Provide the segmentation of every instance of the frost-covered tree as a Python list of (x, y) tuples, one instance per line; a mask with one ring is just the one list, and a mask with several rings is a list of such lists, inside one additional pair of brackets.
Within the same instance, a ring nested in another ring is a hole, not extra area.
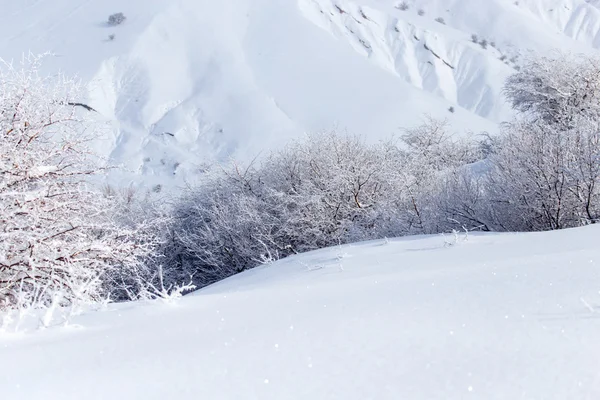
[(428, 117), (422, 125), (406, 130), (402, 136), (402, 140), (406, 147), (405, 164), (402, 170), (404, 177), (405, 189), (409, 199), (408, 206), (412, 216), (409, 225), (415, 233), (433, 233), (444, 229), (446, 218), (441, 213), (435, 197), (440, 189), (439, 185), (445, 180), (446, 175), (465, 165), (478, 160), (481, 156), (479, 147), (470, 135), (455, 135), (449, 132), (447, 121), (443, 120), (436, 120)]
[(489, 158), (493, 166), (490, 176), (489, 189), (495, 206), (504, 216), (502, 222), (508, 230), (535, 230), (558, 229), (596, 222), (599, 216), (600, 202), (600, 126), (586, 117), (574, 116), (568, 129), (563, 129), (558, 125), (539, 120), (533, 121), (521, 120), (508, 124), (498, 139), (497, 151)]
[(529, 231), (566, 228), (595, 222), (599, 219), (600, 147), (600, 108), (599, 103), (600, 63), (596, 58), (563, 56), (555, 59), (542, 58), (530, 61), (525, 67), (507, 80), (504, 91), (518, 113), (514, 120), (504, 124), (498, 136), (488, 141), (486, 145), (488, 156), (482, 172), (476, 175), (461, 172), (445, 191), (446, 200), (444, 208), (451, 211), (457, 219), (470, 220), (492, 230), (525, 230)]
[(594, 120), (600, 119), (600, 58), (593, 56), (579, 56), (562, 55), (553, 58), (543, 57), (530, 59), (518, 72), (507, 79), (504, 90), (505, 95), (515, 110), (532, 118), (537, 119), (542, 118), (546, 123), (561, 124), (565, 127), (571, 127), (574, 116), (581, 115)]
[(199, 284), (205, 284), (240, 271), (290, 254), (363, 239), (379, 237), (400, 232), (399, 206), (402, 195), (395, 190), (400, 186), (398, 149), (388, 144), (368, 145), (356, 137), (340, 135), (332, 132), (310, 135), (303, 141), (295, 142), (268, 157), (259, 164), (243, 168), (236, 164), (230, 167), (216, 168), (206, 174), (200, 185), (187, 193), (176, 207), (176, 224), (174, 228), (172, 247), (166, 253), (177, 254), (174, 260), (187, 273), (195, 273)]
[[(286, 200), (290, 219), (295, 222), (288, 227), (290, 237), (297, 236), (312, 248), (388, 235), (401, 230), (400, 206), (404, 198), (402, 173), (404, 156), (392, 140), (368, 145), (360, 137), (330, 133), (309, 135), (305, 142), (297, 142), (270, 158), (266, 165), (267, 169), (277, 171), (269, 176), (270, 185)], [(310, 240), (311, 233), (316, 235)]]
[(504, 230), (502, 226), (497, 224), (498, 220), (495, 207), (490, 207), (489, 184), (487, 173), (488, 167), (483, 160), (475, 163), (450, 170), (438, 179), (429, 204), (434, 211), (431, 221), (436, 224), (432, 232), (446, 232), (457, 229), (479, 230), (483, 231)]
[(303, 140), (296, 141), (247, 168), (234, 164), (228, 167), (215, 167), (204, 175), (199, 186), (191, 189), (177, 203), (171, 237), (164, 251), (165, 257), (184, 275), (194, 275), (195, 283), (201, 286), (254, 266), (292, 254), (355, 241), (434, 231), (443, 224), (431, 219), (445, 217), (432, 208), (433, 194), (437, 188), (437, 182), (447, 171), (476, 158), (476, 149), (469, 140), (456, 138), (449, 134), (442, 122), (430, 120), (424, 125), (408, 132), (400, 139), (371, 144), (355, 136), (329, 132), (309, 135)]
[(495, 168), (492, 177), (499, 182), (493, 186), (497, 192), (502, 191), (504, 201), (528, 216), (519, 229), (554, 229), (596, 222), (598, 218), (600, 172), (600, 59), (588, 56), (575, 57), (565, 55), (555, 58), (541, 58), (529, 61), (522, 70), (509, 78), (505, 86), (505, 93), (515, 109), (521, 113), (517, 120), (506, 125), (498, 141), (498, 150), (492, 158)]
[(242, 168), (235, 165), (230, 168), (216, 166), (205, 172), (198, 186), (188, 189), (174, 206), (174, 222), (170, 229), (170, 236), (163, 250), (166, 260), (165, 264), (171, 266), (170, 279), (193, 276), (196, 284), (201, 287), (272, 259), (279, 258), (276, 253), (277, 246), (273, 238), (273, 232), (279, 225), (272, 209), (272, 202), (267, 201), (258, 173), (253, 166)]
[(506, 126), (501, 135), (497, 151), (491, 158), (493, 166), (491, 177), (492, 197), (496, 206), (505, 210), (503, 224), (510, 230), (533, 230), (556, 229), (567, 227), (573, 219), (573, 208), (569, 201), (569, 181), (567, 172), (569, 159), (569, 138), (561, 132), (541, 122), (517, 121)]
[(89, 112), (76, 105), (80, 95), (78, 83), (61, 75), (46, 77), (40, 73), (40, 57), (29, 57), (19, 66), (4, 64), (0, 74), (0, 308), (63, 305), (102, 300), (110, 296), (111, 288), (105, 284), (110, 274), (117, 270), (133, 271), (142, 268), (144, 260), (152, 255), (156, 240), (144, 220), (130, 225), (121, 224), (113, 199), (93, 189), (91, 178), (104, 172), (106, 163), (94, 154), (88, 145), (95, 133)]

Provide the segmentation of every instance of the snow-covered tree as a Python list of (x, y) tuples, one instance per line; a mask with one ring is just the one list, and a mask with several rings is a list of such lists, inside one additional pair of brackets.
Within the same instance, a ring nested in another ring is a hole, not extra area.
[(0, 70), (0, 308), (6, 308), (54, 305), (68, 305), (105, 299), (111, 294), (105, 283), (111, 272), (119, 269), (133, 271), (142, 268), (144, 259), (150, 256), (156, 243), (151, 230), (145, 229), (143, 221), (127, 226), (119, 222), (113, 199), (93, 189), (91, 178), (106, 171), (106, 163), (94, 154), (88, 145), (96, 133), (90, 112), (78, 105), (80, 94), (78, 83), (61, 75), (46, 77), (40, 73), (40, 58), (31, 56), (18, 65), (4, 64)]
[(591, 121), (586, 117), (577, 115), (572, 118), (570, 128), (564, 130), (558, 125), (540, 121), (519, 120), (506, 125), (498, 141), (497, 151), (490, 158), (493, 166), (488, 187), (493, 205), (503, 211), (498, 213), (504, 215), (502, 223), (509, 230), (535, 230), (558, 229), (596, 222), (599, 216), (600, 202), (600, 127), (598, 122)]
[(402, 154), (393, 141), (367, 145), (360, 137), (332, 132), (308, 135), (306, 140), (295, 142), (282, 151), (276, 153), (267, 160), (264, 166), (264, 171), (274, 171), (264, 178), (268, 185), (285, 204), (286, 218), (290, 222), (286, 236), (299, 238), (289, 243), (300, 251), (306, 250), (294, 242), (300, 241), (310, 248), (316, 248), (339, 243), (389, 235), (393, 231), (399, 231), (400, 220), (399, 215), (402, 198), (402, 179), (403, 159)]
[(438, 181), (445, 172), (474, 159), (477, 152), (471, 141), (454, 137), (447, 132), (442, 122), (429, 120), (426, 125), (407, 132), (403, 139), (370, 144), (358, 137), (334, 132), (310, 134), (250, 166), (215, 167), (206, 173), (199, 186), (191, 189), (177, 203), (170, 241), (164, 252), (166, 258), (179, 267), (173, 271), (195, 276), (195, 282), (200, 286), (266, 262), (291, 254), (349, 242), (433, 231), (443, 224), (429, 219), (445, 217), (433, 209), (433, 197)]
[(511, 230), (532, 230), (555, 229), (566, 227), (573, 218), (572, 207), (569, 203), (568, 176), (567, 172), (570, 147), (567, 135), (542, 122), (516, 121), (506, 126), (500, 140), (497, 153), (492, 156), (493, 169), (491, 176), (492, 196), (497, 206), (506, 208), (503, 222)]
[(430, 221), (434, 225), (430, 232), (446, 232), (457, 229), (479, 230), (483, 231), (504, 230), (501, 224), (499, 226), (495, 207), (490, 206), (488, 171), (489, 167), (485, 161), (480, 161), (475, 163), (450, 170), (439, 178), (430, 199), (429, 205), (432, 210)]
[(401, 171), (404, 177), (405, 189), (409, 199), (407, 213), (410, 218), (409, 223), (410, 231), (416, 233), (432, 233), (442, 231), (448, 226), (447, 217), (442, 211), (437, 197), (442, 189), (441, 185), (448, 179), (448, 175), (465, 165), (477, 161), (481, 156), (480, 148), (469, 134), (457, 135), (450, 133), (447, 121), (443, 120), (436, 120), (428, 117), (423, 124), (405, 131), (401, 138), (405, 146), (405, 162)]
[(495, 149), (490, 157), (493, 166), (488, 187), (492, 203), (504, 216), (502, 223), (506, 230), (528, 230), (557, 229), (596, 222), (599, 216), (600, 150), (600, 59), (587, 56), (574, 57), (565, 55), (557, 58), (540, 58), (529, 61), (523, 69), (509, 78), (505, 86), (505, 93), (515, 109), (520, 113), (514, 121), (505, 124), (495, 144)]
[(293, 143), (256, 164), (245, 167), (234, 164), (228, 167), (216, 167), (206, 173), (199, 186), (190, 190), (177, 204), (171, 246), (165, 253), (188, 274), (195, 274), (196, 283), (203, 285), (240, 271), (290, 254), (353, 241), (400, 233), (401, 222), (399, 218), (401, 195), (394, 190), (399, 187), (399, 150), (389, 143), (368, 145), (356, 137), (329, 132), (310, 135), (304, 140)]
[(199, 185), (189, 189), (177, 201), (174, 208), (174, 222), (170, 230), (170, 237), (162, 251), (166, 259), (165, 263), (170, 266), (169, 279), (176, 280), (182, 277), (193, 276), (195, 284), (202, 286), (224, 278), (271, 259), (278, 258), (276, 254), (269, 254), (272, 248), (274, 253), (276, 248), (272, 232), (278, 225), (270, 202), (266, 201), (262, 185), (256, 170), (251, 166), (244, 168), (235, 165), (230, 168), (221, 168), (217, 166), (205, 172)]
[(504, 93), (514, 109), (531, 118), (542, 119), (547, 123), (560, 124), (566, 127), (572, 126), (574, 116), (579, 115), (595, 120), (600, 119), (600, 58), (593, 56), (581, 56), (559, 55), (555, 57), (540, 57), (530, 59), (519, 71), (508, 78), (504, 88)]
[(599, 103), (600, 63), (596, 58), (563, 56), (555, 59), (542, 58), (533, 60), (506, 81), (505, 93), (518, 113), (515, 119), (503, 125), (498, 135), (480, 143), (487, 158), (475, 167), (461, 168), (446, 178), (442, 190), (436, 198), (440, 203), (435, 206), (462, 224), (473, 224), (487, 230), (530, 231), (565, 228), (597, 222), (600, 210), (600, 108)]

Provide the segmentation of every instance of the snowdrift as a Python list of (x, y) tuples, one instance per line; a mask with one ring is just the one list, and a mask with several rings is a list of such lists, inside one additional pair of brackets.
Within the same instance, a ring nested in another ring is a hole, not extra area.
[(598, 226), (577, 229), (545, 233), (413, 237), (337, 247), (295, 256), (242, 274), (185, 297), (175, 304), (124, 304), (76, 317), (68, 327), (55, 327), (42, 331), (0, 336), (0, 389), (3, 398), (10, 399), (202, 398), (217, 399), (469, 399), (600, 399), (600, 347), (596, 344), (600, 330), (600, 254)]

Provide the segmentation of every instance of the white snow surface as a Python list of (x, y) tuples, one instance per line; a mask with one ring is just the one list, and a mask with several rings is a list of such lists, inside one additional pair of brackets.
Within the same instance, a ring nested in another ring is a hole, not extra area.
[(443, 245), (451, 237), (428, 236), (369, 242), (321, 250), (288, 258), (235, 276), (183, 298), (177, 304), (129, 303), (75, 317), (69, 327), (52, 327), (42, 331), (0, 336), (0, 391), (2, 399), (287, 399), (427, 399), (492, 399), (595, 400), (600, 398), (600, 265), (599, 226), (547, 233), (471, 235), (452, 246)]
[[(124, 176), (150, 184), (181, 183), (194, 177), (205, 161), (235, 159), (248, 160), (305, 133), (338, 127), (377, 141), (419, 123), (425, 114), (448, 119), (457, 131), (492, 131), (512, 113), (500, 94), (503, 81), (530, 52), (546, 53), (552, 49), (589, 52), (600, 46), (600, 3), (595, 0), (407, 0), (408, 10), (399, 10), (400, 0), (0, 0), (0, 58), (17, 59), (27, 50), (36, 53), (50, 51), (56, 55), (46, 67), (51, 71), (58, 69), (80, 76), (87, 83), (87, 99), (82, 99), (98, 110), (111, 129), (97, 148), (133, 173)], [(118, 27), (109, 27), (105, 21), (114, 12), (123, 12), (128, 19)], [(486, 49), (470, 40), (473, 33), (490, 43)]]

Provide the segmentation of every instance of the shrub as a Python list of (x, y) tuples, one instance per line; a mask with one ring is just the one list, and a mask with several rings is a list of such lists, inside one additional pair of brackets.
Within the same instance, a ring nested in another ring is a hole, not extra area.
[(576, 126), (565, 130), (556, 125), (552, 126), (540, 120), (530, 121), (526, 120), (516, 121), (508, 125), (500, 137), (497, 151), (490, 159), (493, 167), (490, 177), (495, 199), (504, 216), (501, 223), (508, 230), (524, 230), (531, 231), (572, 227), (594, 222), (598, 219), (600, 210), (600, 193), (596, 186), (600, 181), (600, 167), (595, 159), (600, 151), (600, 138), (597, 121), (593, 123), (583, 118), (577, 118)]
[(488, 230), (531, 231), (566, 228), (597, 222), (600, 217), (600, 118), (597, 98), (600, 85), (600, 63), (596, 58), (586, 57), (575, 60), (569, 56), (556, 59), (542, 58), (530, 61), (522, 70), (509, 78), (504, 89), (508, 99), (519, 114), (515, 120), (505, 124), (498, 136), (485, 142), (487, 159), (481, 163), (478, 174), (462, 171), (449, 183), (440, 199), (447, 199), (441, 208), (451, 213), (451, 217), (464, 223), (479, 223)]
[(417, 13), (419, 16), (424, 16), (425, 14), (425, 13), (424, 9), (419, 9)]
[(145, 260), (153, 257), (156, 241), (152, 232), (144, 221), (124, 225), (119, 216), (119, 205), (110, 197), (101, 195), (94, 187), (90, 179), (108, 169), (87, 144), (93, 139), (94, 125), (89, 112), (75, 105), (80, 94), (78, 83), (62, 76), (50, 78), (43, 77), (39, 72), (40, 57), (30, 57), (19, 67), (5, 65), (0, 76), (0, 194), (0, 309), (59, 306), (101, 301), (110, 297), (112, 288), (105, 285), (107, 279), (115, 270), (128, 274), (145, 268)]
[(290, 254), (372, 237), (379, 237), (390, 233), (389, 215), (384, 215), (390, 204), (396, 201), (391, 185), (397, 170), (397, 153), (366, 145), (356, 138), (338, 136), (334, 134), (310, 135), (308, 142), (298, 142), (266, 159), (260, 166), (239, 167), (235, 165), (227, 169), (214, 169), (206, 174), (201, 185), (186, 194), (176, 210), (176, 246), (179, 250), (181, 267), (196, 274), (200, 278), (199, 285), (204, 285), (269, 260), (277, 259)]
[(298, 141), (273, 154), (257, 165), (214, 168), (205, 174), (200, 185), (188, 191), (176, 205), (173, 239), (164, 251), (185, 275), (194, 274), (196, 285), (202, 286), (254, 266), (292, 254), (344, 243), (434, 230), (434, 224), (426, 220), (432, 213), (427, 200), (435, 178), (445, 170), (461, 163), (473, 154), (465, 145), (448, 134), (442, 122), (429, 120), (425, 125), (405, 132), (399, 146), (393, 141), (370, 145), (358, 138), (333, 132), (309, 135), (305, 141)]
[(121, 12), (110, 15), (108, 18), (108, 25), (111, 26), (115, 26), (120, 25), (125, 22), (126, 18), (126, 16)]
[(600, 194), (598, 188), (600, 181), (600, 164), (598, 160), (600, 153), (600, 107), (597, 102), (600, 95), (600, 59), (588, 56), (574, 59), (568, 56), (553, 59), (541, 58), (529, 61), (522, 70), (508, 78), (504, 90), (510, 104), (521, 114), (520, 118), (506, 125), (498, 140), (497, 150), (491, 158), (495, 167), (493, 177), (502, 187), (503, 198), (520, 208), (516, 211), (528, 216), (528, 220), (510, 227), (529, 230), (554, 229), (576, 226), (597, 221), (600, 214)]
[(441, 24), (445, 24), (445, 21), (443, 17), (438, 17), (434, 20), (437, 22)]
[(512, 107), (520, 113), (541, 118), (550, 123), (558, 123), (568, 127), (577, 115), (588, 117), (591, 120), (596, 121), (600, 119), (600, 67), (600, 59), (593, 57), (573, 57), (568, 55), (556, 58), (548, 58), (544, 57), (530, 60), (524, 65), (522, 70), (508, 78), (504, 89), (504, 93)]
[(408, 3), (405, 1), (404, 1), (397, 5), (397, 8), (403, 11), (405, 11), (409, 9), (410, 8)]

